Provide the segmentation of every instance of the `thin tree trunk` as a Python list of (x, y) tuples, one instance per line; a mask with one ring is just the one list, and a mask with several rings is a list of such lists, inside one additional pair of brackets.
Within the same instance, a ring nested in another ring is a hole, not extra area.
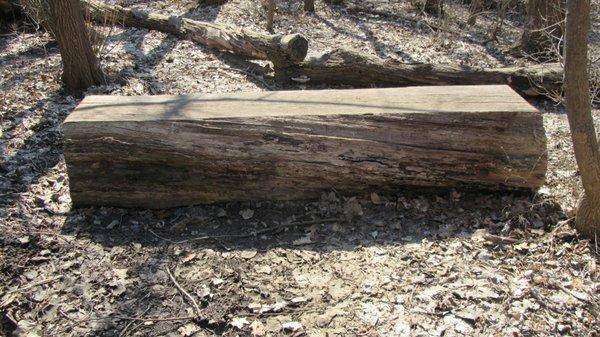
[(438, 17), (443, 15), (443, 0), (425, 0), (423, 10), (427, 13)]
[(272, 32), (273, 32), (273, 29), (274, 15), (276, 7), (275, 0), (266, 0), (265, 6), (266, 14), (266, 27), (267, 31)]
[(566, 104), (575, 153), (583, 185), (584, 193), (579, 203), (576, 225), (581, 234), (592, 239), (596, 237), (596, 233), (600, 232), (600, 154), (591, 112), (591, 105), (589, 88), (588, 57), (587, 47), (590, 24), (590, 0), (569, 0), (567, 4), (567, 14), (565, 48), (565, 80)]
[(93, 85), (101, 84), (104, 80), (104, 76), (97, 58), (92, 48), (84, 21), (83, 13), (81, 5), (78, 0), (57, 0), (53, 1), (49, 1), (49, 7), (52, 20), (55, 37), (58, 43), (63, 65), (63, 73), (62, 78), (67, 87), (73, 90), (83, 90)]
[(468, 20), (468, 25), (472, 26), (475, 25), (477, 17), (482, 10), (482, 0), (473, 0), (471, 1), (470, 10), (470, 14)]
[(527, 18), (521, 41), (521, 50), (528, 54), (548, 54), (548, 51), (552, 50), (562, 37), (564, 24), (564, 0), (528, 0), (527, 5)]
[(22, 9), (20, 5), (17, 1), (13, 0), (0, 0), (0, 20), (0, 27), (4, 22), (8, 22), (16, 18), (20, 17), (22, 13)]
[(310, 12), (314, 12), (315, 10), (314, 4), (314, 0), (304, 0), (304, 5), (303, 7), (304, 11)]
[(502, 0), (501, 6), (500, 6), (499, 10), (497, 23), (494, 29), (490, 35), (490, 41), (497, 41), (497, 37), (498, 35), (502, 30), (505, 21), (506, 15), (506, 14), (510, 0)]

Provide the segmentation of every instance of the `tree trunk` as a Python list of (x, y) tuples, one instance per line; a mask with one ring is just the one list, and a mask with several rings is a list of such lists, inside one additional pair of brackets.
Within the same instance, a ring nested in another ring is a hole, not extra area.
[(533, 56), (539, 56), (543, 58), (547, 58), (556, 54), (556, 52), (560, 52), (557, 48), (558, 42), (562, 39), (564, 23), (564, 0), (528, 0), (527, 5), (527, 17), (521, 41), (521, 49), (523, 52)]
[(425, 2), (423, 8), (424, 12), (435, 16), (440, 17), (443, 15), (444, 11), (443, 4), (444, 0), (425, 0)]
[(7, 23), (17, 18), (21, 17), (22, 9), (18, 1), (14, 0), (0, 0), (0, 27), (5, 23)]
[(276, 9), (276, 5), (275, 0), (265, 0), (266, 21), (266, 27), (267, 31), (272, 32), (273, 32), (274, 14)]
[(104, 80), (104, 76), (97, 58), (92, 48), (84, 21), (83, 12), (79, 0), (58, 0), (54, 1), (49, 1), (50, 12), (55, 38), (58, 43), (63, 65), (63, 73), (62, 78), (67, 87), (73, 90), (83, 90), (93, 85), (101, 84)]
[(581, 176), (584, 192), (578, 206), (578, 211), (576, 221), (576, 227), (582, 235), (594, 240), (600, 232), (600, 152), (592, 117), (589, 86), (588, 59), (588, 52), (587, 47), (590, 24), (590, 0), (567, 0), (567, 13), (565, 47), (565, 82), (566, 104), (570, 128), (577, 162)]
[(197, 21), (185, 18), (142, 12), (138, 10), (109, 5), (93, 1), (83, 1), (92, 20), (102, 24), (106, 23), (106, 18), (116, 18), (116, 23), (132, 27), (151, 29), (173, 34), (181, 38), (185, 38), (204, 45), (210, 48), (227, 51), (250, 58), (269, 60), (278, 65), (284, 65), (299, 62), (305, 58), (308, 48), (308, 40), (300, 34), (291, 34), (285, 35), (275, 34), (271, 35), (253, 32), (246, 29), (240, 29), (212, 23)]
[(163, 208), (202, 203), (238, 200), (283, 200), (313, 198), (332, 190), (347, 194), (373, 192), (394, 193), (403, 186), (449, 189), (530, 190), (543, 185), (546, 168), (546, 141), (541, 114), (507, 86), (454, 86), (434, 87), (343, 90), (312, 90), (176, 96), (87, 96), (62, 126), (65, 136), (65, 155), (70, 182), (71, 197), (75, 205), (110, 205), (130, 207)]
[(496, 25), (490, 35), (489, 41), (497, 41), (498, 34), (501, 32), (504, 25), (505, 19), (509, 5), (511, 0), (501, 0), (501, 4), (499, 10), (497, 21)]
[(304, 11), (310, 12), (314, 12), (315, 11), (314, 0), (304, 0), (304, 5), (303, 7)]
[(469, 11), (470, 11), (468, 21), (468, 25), (472, 26), (476, 24), (477, 17), (481, 12), (483, 8), (483, 0), (471, 0), (471, 3)]
[(479, 70), (470, 70), (456, 67), (427, 64), (406, 64), (391, 60), (384, 60), (375, 56), (351, 50), (338, 49), (317, 57), (308, 59), (301, 64), (283, 68), (276, 68), (276, 75), (283, 80), (295, 79), (313, 84), (321, 83), (351, 85), (359, 87), (386, 86), (448, 85), (493, 84), (508, 84), (523, 96), (558, 95), (562, 89), (562, 69), (559, 64), (546, 64), (537, 66), (496, 68)]

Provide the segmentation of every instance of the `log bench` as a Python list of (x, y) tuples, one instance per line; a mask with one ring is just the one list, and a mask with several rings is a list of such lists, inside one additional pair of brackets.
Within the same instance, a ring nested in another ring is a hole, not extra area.
[(255, 200), (283, 200), (312, 198), (331, 190), (349, 194), (371, 192), (392, 193), (406, 187), (499, 190), (534, 190), (543, 184), (547, 165), (545, 133), (541, 114), (507, 86), (450, 86), (341, 90), (258, 92), (175, 96), (87, 96), (63, 123), (65, 142), (64, 152), (70, 181), (71, 196), (75, 206), (96, 205), (148, 208), (163, 208), (213, 202)]

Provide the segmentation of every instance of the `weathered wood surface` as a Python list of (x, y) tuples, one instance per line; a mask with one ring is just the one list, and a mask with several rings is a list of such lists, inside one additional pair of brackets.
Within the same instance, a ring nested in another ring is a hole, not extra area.
[(507, 86), (453, 86), (342, 90), (261, 92), (211, 95), (119, 97), (115, 96), (87, 96), (64, 123), (65, 155), (70, 181), (71, 195), (75, 205), (109, 205), (131, 207), (158, 208), (233, 200), (310, 199), (333, 189), (342, 193), (361, 193), (371, 191), (390, 194), (405, 186), (444, 188), (472, 188), (494, 190), (530, 190), (543, 185), (546, 168), (546, 141), (541, 114)]
[(121, 24), (125, 26), (150, 29), (172, 34), (215, 49), (227, 51), (253, 59), (263, 59), (272, 61), (275, 65), (285, 65), (300, 62), (305, 58), (308, 48), (308, 40), (300, 34), (264, 34), (247, 30), (213, 23), (198, 21), (177, 16), (170, 16), (154, 13), (145, 12), (135, 9), (125, 8), (120, 6), (106, 4), (95, 1), (82, 0), (82, 3), (91, 19), (101, 24)]
[(443, 65), (423, 64), (407, 64), (392, 60), (385, 60), (375, 56), (352, 50), (342, 49), (337, 49), (319, 56), (310, 58), (300, 64), (276, 69), (277, 76), (284, 79), (306, 77), (311, 84), (317, 84), (322, 83), (352, 85), (358, 87), (387, 86), (452, 85), (478, 85), (507, 84), (524, 96), (560, 96), (562, 88), (563, 71), (559, 64), (545, 64), (523, 67), (510, 67), (483, 69), (475, 70)]

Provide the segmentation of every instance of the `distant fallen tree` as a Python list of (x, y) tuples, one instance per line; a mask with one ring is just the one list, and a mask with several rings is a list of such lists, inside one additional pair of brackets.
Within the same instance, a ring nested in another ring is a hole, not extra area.
[(253, 59), (263, 59), (272, 61), (276, 66), (283, 66), (301, 62), (305, 58), (308, 48), (308, 40), (300, 34), (290, 34), (286, 35), (274, 34), (264, 34), (244, 29), (236, 28), (218, 24), (198, 21), (177, 16), (170, 16), (146, 12), (114, 5), (110, 5), (93, 1), (82, 1), (90, 19), (100, 24), (111, 22), (131, 27), (150, 29), (172, 34), (201, 44), (214, 49), (222, 50)]
[(470, 85), (507, 84), (524, 96), (543, 96), (561, 95), (563, 72), (560, 64), (544, 64), (531, 66), (494, 68), (476, 70), (444, 65), (422, 64), (407, 64), (392, 60), (385, 60), (378, 57), (361, 52), (344, 49), (337, 49), (317, 57), (310, 58), (297, 65), (276, 68), (276, 75), (279, 79), (288, 80), (292, 79), (313, 84), (319, 83), (352, 85), (357, 87), (384, 86), (452, 85)]

